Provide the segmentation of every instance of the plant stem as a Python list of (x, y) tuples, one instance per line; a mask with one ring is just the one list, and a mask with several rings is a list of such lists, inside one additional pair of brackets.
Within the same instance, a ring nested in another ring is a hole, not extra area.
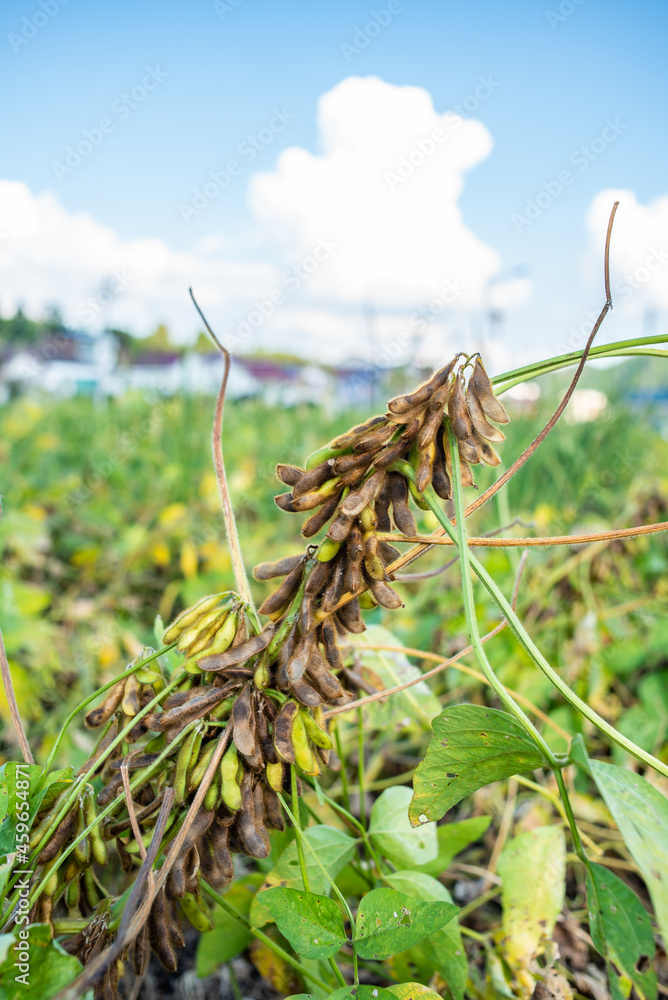
[(366, 829), (366, 811), (364, 781), (365, 776), (364, 767), (364, 757), (365, 751), (364, 730), (362, 708), (358, 708), (357, 712), (358, 732), (358, 775), (359, 797), (359, 812), (361, 825)]
[(320, 979), (307, 969), (296, 959), (275, 942), (260, 929), (252, 926), (245, 916), (238, 911), (221, 895), (202, 880), (201, 884), (204, 890), (214, 902), (246, 930), (261, 941), (276, 955), (297, 971), (306, 979), (308, 979), (328, 994), (331, 993), (331, 986)]
[(337, 965), (335, 960), (333, 956), (330, 956), (329, 963), (336, 977), (340, 983), (344, 987), (348, 987), (346, 981)]
[(478, 628), (473, 592), (470, 564), (470, 554), (467, 542), (463, 495), (459, 462), (457, 441), (449, 421), (447, 427), (450, 441), (450, 452), (453, 457), (452, 464), (452, 484), (457, 522), (455, 530), (440, 507), (431, 487), (425, 493), (425, 499), (443, 527), (453, 539), (459, 550), (464, 608), (470, 640), (482, 671), (486, 678), (505, 706), (515, 717), (535, 742), (541, 753), (553, 768), (558, 768), (560, 764), (541, 735), (533, 724), (496, 676), (487, 657)]
[(296, 841), (299, 862), (304, 889), (308, 892), (310, 888), (303, 847), (301, 823), (299, 813), (299, 802), (297, 778), (297, 774), (295, 765), (291, 765), (291, 785), (292, 803), (294, 814), (293, 823), (297, 832)]
[(343, 752), (340, 730), (340, 724), (336, 722), (333, 728), (334, 737), (337, 755), (341, 765), (341, 769), (340, 774), (342, 787), (341, 792), (345, 808), (350, 814), (350, 804), (349, 789), (346, 768), (345, 758)]
[(585, 852), (570, 801), (564, 778), (563, 772), (560, 770), (555, 772), (555, 776), (567, 820), (572, 834), (575, 850), (578, 856), (585, 866), (589, 868), (590, 862)]

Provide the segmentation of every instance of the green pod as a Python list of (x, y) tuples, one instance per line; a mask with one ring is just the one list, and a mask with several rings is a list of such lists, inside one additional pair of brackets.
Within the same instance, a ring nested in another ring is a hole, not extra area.
[(207, 613), (218, 605), (221, 598), (226, 595), (222, 594), (210, 595), (203, 598), (193, 606), (185, 610), (168, 626), (163, 635), (163, 642), (166, 646), (176, 641), (183, 631), (191, 626)]
[(213, 638), (217, 629), (222, 623), (222, 617), (224, 613), (218, 606), (196, 620), (194, 624), (181, 632), (177, 644), (177, 649), (181, 652), (192, 651), (192, 655), (204, 647), (209, 637)]
[(65, 903), (69, 910), (78, 908), (80, 902), (81, 894), (80, 879), (78, 875), (68, 883), (65, 892)]
[(236, 635), (239, 618), (239, 611), (233, 611), (227, 617), (214, 636), (210, 646), (206, 647), (203, 652), (207, 655), (212, 655), (224, 652), (230, 647)]
[(93, 911), (99, 905), (100, 899), (94, 877), (92, 867), (89, 867), (84, 870), (82, 879), (84, 895), (87, 904)]
[(161, 674), (147, 667), (143, 667), (135, 671), (135, 675), (140, 683), (143, 684), (150, 685), (161, 679)]
[(59, 873), (57, 869), (48, 877), (44, 885), (43, 894), (48, 897), (53, 898), (58, 890), (59, 880)]
[(238, 751), (232, 742), (221, 761), (221, 792), (223, 801), (230, 811), (236, 811), (240, 808), (242, 800), (239, 779), (239, 770)]
[(300, 709), (299, 713), (308, 737), (317, 746), (329, 750), (333, 749), (334, 744), (330, 736), (324, 729), (320, 727), (316, 721), (307, 711)]
[(90, 843), (92, 857), (95, 862), (103, 866), (107, 864), (108, 860), (108, 851), (100, 830), (96, 809), (94, 793), (92, 787), (87, 785), (84, 791), (84, 818), (87, 826), (95, 824), (90, 830), (88, 836)]
[(200, 899), (194, 893), (186, 892), (179, 902), (180, 907), (184, 915), (195, 929), (201, 933), (212, 930), (214, 925), (208, 913), (205, 909)]
[(282, 792), (283, 784), (284, 771), (282, 762), (279, 761), (275, 763), (266, 763), (266, 777), (268, 785), (276, 792)]
[(334, 448), (327, 445), (312, 453), (308, 458), (305, 465), (305, 470), (309, 471), (319, 465), (323, 462), (331, 458), (335, 458), (345, 454), (349, 454), (353, 448)]
[(215, 751), (218, 742), (214, 740), (209, 743), (201, 754), (196, 765), (191, 773), (188, 785), (188, 791), (192, 791), (200, 785), (210, 761)]
[(317, 769), (305, 726), (302, 713), (299, 710), (294, 717), (291, 734), (291, 740), (295, 756), (295, 762), (298, 768), (307, 774), (312, 774), (317, 773)]
[(262, 658), (254, 673), (254, 685), (259, 690), (263, 690), (269, 685), (270, 679), (270, 674), (266, 658)]
[[(90, 842), (87, 835), (74, 844), (73, 856), (78, 865), (85, 868), (90, 862)], [(75, 831), (75, 841), (81, 834), (86, 826), (84, 805), (82, 795), (79, 795), (78, 804), (78, 813)]]
[(373, 596), (368, 590), (358, 596), (360, 608), (364, 610), (374, 610), (378, 605)]
[(220, 792), (220, 779), (218, 775), (214, 775), (214, 776), (205, 795), (203, 805), (205, 810), (208, 811), (215, 809), (219, 800)]
[(181, 746), (177, 759), (173, 786), (175, 794), (174, 800), (177, 805), (181, 805), (185, 802), (187, 785), (188, 771), (195, 742), (197, 738), (197, 728), (194, 727)]
[(319, 547), (316, 557), (319, 562), (329, 562), (336, 556), (339, 551), (342, 543), (335, 541), (327, 536)]

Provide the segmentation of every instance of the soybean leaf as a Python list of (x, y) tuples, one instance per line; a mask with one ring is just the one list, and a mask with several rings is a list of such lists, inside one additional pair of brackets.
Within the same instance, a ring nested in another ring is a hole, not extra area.
[(414, 794), (409, 813), (412, 825), (439, 819), (454, 805), (470, 793), (494, 781), (538, 768), (546, 762), (517, 722), (508, 713), (475, 705), (458, 705), (444, 710), (432, 723), (434, 735), (429, 745), (426, 755), (414, 774)]
[(345, 934), (341, 912), (336, 903), (328, 897), (305, 891), (279, 887), (275, 887), (262, 891), (260, 900), (274, 919), (279, 930), (299, 955), (314, 959), (327, 958), (339, 951), (347, 939)]
[[(445, 980), (455, 1000), (462, 1000), (466, 984), (468, 969), (467, 957), (457, 919), (452, 919), (449, 923), (406, 951), (392, 957), (388, 962), (395, 972), (413, 965), (425, 979), (429, 980), (436, 969)], [(395, 872), (385, 878), (390, 887), (428, 902), (437, 901), (452, 903), (452, 898), (447, 888), (436, 879), (421, 872), (407, 870)], [(393, 992), (400, 987), (392, 987)]]
[(393, 994), (387, 989), (375, 986), (363, 985), (356, 985), (358, 986), (342, 987), (329, 995), (329, 1000), (394, 1000)]
[[(201, 934), (198, 939), (196, 955), (196, 972), (199, 977), (208, 977), (223, 963), (233, 958), (246, 949), (252, 938), (252, 934), (248, 931), (224, 909), (215, 905), (211, 914), (214, 925), (212, 929)], [(256, 873), (235, 881), (223, 896), (232, 906), (244, 916), (248, 916), (249, 911), (262, 877)]]
[(417, 1000), (417, 998), (422, 998), (422, 1000), (441, 1000), (440, 995), (431, 990), (426, 986), (420, 983), (412, 982), (406, 982), (388, 987), (388, 992), (392, 994), (398, 1000)]
[[(27, 941), (28, 962), (20, 963), (21, 952), (17, 953), (12, 945), (0, 966), (0, 1000), (48, 1000), (53, 997), (82, 971), (82, 966), (78, 959), (70, 955), (55, 941), (51, 940), (51, 927), (47, 924), (35, 924), (28, 927), (29, 935)], [(94, 991), (88, 990), (83, 1000), (92, 1000)]]
[(421, 864), (434, 860), (438, 853), (437, 833), (435, 824), (426, 824), (417, 829), (412, 826), (408, 817), (408, 809), (412, 796), (411, 789), (406, 786), (395, 786), (384, 790), (373, 805), (370, 817), (369, 834), (373, 843), (382, 854), (395, 864), (403, 867)]
[[(347, 865), (354, 855), (357, 841), (336, 828), (325, 825), (316, 825), (304, 831), (305, 837), (314, 849), (332, 879)], [(294, 840), (286, 847), (275, 866), (266, 876), (262, 889), (278, 886), (292, 888), (303, 888), (296, 843)], [(330, 895), (331, 887), (310, 851), (305, 846), (304, 853), (310, 889), (317, 894)], [(257, 897), (253, 901), (250, 911), (250, 920), (253, 927), (262, 927), (272, 919), (268, 911)]]
[(668, 940), (668, 844), (668, 799), (642, 776), (614, 765), (591, 759), (589, 763), (590, 772), (631, 853), (645, 880), (656, 914), (658, 924), (664, 939)]
[(539, 827), (519, 835), (508, 842), (499, 859), (498, 872), (503, 881), (502, 891), (504, 951), (510, 965), (526, 967), (538, 951), (542, 940), (551, 936), (554, 925), (564, 903), (565, 883), (565, 841), (562, 827), (554, 825)]
[[(654, 934), (648, 914), (631, 888), (608, 869), (598, 864), (592, 864), (586, 873), (589, 928), (593, 942), (599, 953), (614, 963), (633, 983), (640, 995), (650, 1000), (655, 1000), (657, 993), (656, 973), (650, 967), (643, 972), (637, 971), (642, 958), (651, 959), (655, 952)], [(613, 969), (609, 969), (610, 981), (617, 978)]]
[(437, 827), (438, 854), (435, 860), (415, 867), (421, 872), (436, 877), (447, 870), (453, 858), (471, 843), (477, 840), (486, 832), (491, 820), (490, 816), (476, 816), (460, 821), (442, 825)]
[(458, 910), (453, 904), (442, 902), (425, 902), (388, 888), (379, 888), (371, 891), (361, 900), (356, 921), (356, 949), (359, 956), (365, 959), (385, 959), (411, 946), (445, 925), (454, 917)]

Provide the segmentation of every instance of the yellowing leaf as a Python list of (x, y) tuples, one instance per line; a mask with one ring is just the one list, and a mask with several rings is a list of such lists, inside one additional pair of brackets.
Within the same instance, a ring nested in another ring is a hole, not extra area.
[(180, 560), (180, 567), (183, 574), (187, 579), (191, 579), (196, 576), (198, 567), (198, 556), (196, 547), (192, 541), (186, 540), (182, 546)]
[(170, 549), (164, 541), (158, 541), (152, 546), (151, 553), (152, 557), (156, 565), (164, 567), (169, 565), (170, 561)]
[(422, 984), (413, 982), (406, 982), (387, 987), (387, 990), (398, 1000), (441, 1000), (439, 995)]
[(565, 841), (562, 827), (554, 825), (540, 827), (519, 835), (508, 842), (499, 859), (498, 872), (503, 881), (502, 893), (504, 946), (505, 956), (511, 965), (526, 968), (541, 948), (542, 940), (550, 938), (557, 918), (563, 908), (565, 889)]
[(162, 525), (171, 527), (180, 521), (184, 521), (187, 517), (187, 508), (185, 504), (181, 503), (173, 503), (164, 507), (158, 518), (158, 522)]

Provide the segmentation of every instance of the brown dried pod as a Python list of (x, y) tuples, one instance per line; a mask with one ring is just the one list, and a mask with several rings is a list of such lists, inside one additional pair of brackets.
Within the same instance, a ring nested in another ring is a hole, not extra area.
[(417, 489), (421, 494), (431, 484), (433, 465), (436, 453), (436, 447), (435, 443), (432, 439), (419, 453), (419, 460), (415, 478), (415, 484)]
[(355, 519), (353, 515), (347, 515), (340, 513), (330, 527), (328, 532), (328, 536), (335, 541), (344, 541), (347, 537), (353, 524)]
[(332, 701), (340, 697), (343, 693), (343, 689), (338, 679), (330, 670), (324, 658), (316, 646), (309, 661), (308, 672), (308, 678), (313, 681), (315, 688), (323, 697), (328, 702)]
[(283, 493), (285, 494), (280, 494), (274, 497), (274, 501), (279, 508), (285, 512), (296, 513), (296, 509), (293, 504), (293, 497), (292, 493)]
[(376, 450), (359, 452), (348, 455), (344, 455), (334, 459), (329, 460), (333, 473), (337, 475), (344, 475), (355, 469), (365, 469), (371, 462), (375, 458)]
[(285, 691), (289, 689), (289, 679), (287, 673), (287, 665), (294, 652), (297, 642), (297, 624), (295, 620), (278, 654), (278, 660), (275, 673), (275, 682), (279, 690)]
[(134, 941), (133, 958), (133, 965), (135, 973), (137, 977), (142, 977), (146, 971), (150, 955), (150, 950), (148, 932), (148, 925), (144, 923)]
[(398, 595), (389, 584), (384, 581), (371, 579), (370, 582), (370, 587), (374, 597), (378, 604), (386, 608), (395, 609), (403, 607), (403, 603)]
[(248, 639), (248, 626), (245, 614), (242, 614), (238, 622), (236, 632), (233, 640), (229, 649), (236, 649), (246, 643)]
[(380, 491), (386, 474), (384, 470), (376, 470), (365, 482), (359, 489), (352, 492), (343, 500), (340, 506), (341, 512), (348, 515), (358, 515), (367, 506), (373, 502)]
[(170, 930), (167, 912), (167, 903), (164, 885), (155, 896), (147, 922), (149, 939), (153, 951), (163, 966), (170, 971), (175, 972), (178, 964), (170, 939)]
[(305, 470), (299, 467), (280, 463), (276, 465), (276, 474), (279, 480), (288, 486), (292, 487), (296, 486), (305, 473)]
[(309, 574), (305, 590), (307, 594), (312, 594), (317, 595), (326, 587), (333, 569), (333, 560), (322, 562), (316, 560), (315, 564)]
[(99, 793), (96, 800), (97, 804), (104, 807), (110, 804), (122, 790), (122, 778), (120, 774), (116, 774), (109, 780), (107, 784)]
[(351, 531), (348, 538), (346, 548), (346, 569), (344, 577), (343, 590), (356, 594), (362, 583), (362, 562), (364, 555), (364, 544), (362, 532), (359, 526), (356, 524)]
[(466, 394), (466, 403), (470, 419), (474, 428), (481, 437), (491, 442), (501, 442), (506, 439), (504, 433), (498, 428), (487, 421), (483, 410), (476, 393), (469, 384)]
[(293, 498), (295, 501), (306, 494), (316, 490), (335, 475), (328, 461), (325, 461), (314, 468), (303, 474), (298, 483), (294, 486), (293, 493)]
[(438, 371), (425, 383), (413, 392), (403, 396), (398, 396), (388, 402), (388, 407), (391, 412), (399, 414), (404, 413), (416, 406), (420, 406), (428, 401), (432, 393), (446, 384), (459, 359), (457, 354), (450, 363)]
[(488, 417), (498, 423), (508, 423), (510, 419), (505, 409), (499, 400), (495, 397), (491, 381), (485, 370), (479, 356), (476, 361), (469, 381), (469, 385), (476, 395), (483, 411)]
[[(400, 438), (395, 442), (388, 444), (377, 457), (374, 463), (375, 469), (382, 469), (386, 468), (398, 459), (402, 458), (407, 449), (409, 443), (406, 438), (405, 434), (402, 434)], [(416, 432), (419, 424), (415, 421)]]
[(287, 675), (291, 684), (299, 682), (305, 673), (315, 640), (314, 634), (306, 634), (297, 645), (293, 654), (287, 664)]
[(322, 698), (318, 691), (303, 678), (293, 682), (291, 686), (293, 695), (298, 699), (300, 703), (310, 707), (315, 707), (322, 703)]
[(309, 538), (317, 534), (331, 518), (337, 510), (341, 493), (339, 491), (324, 501), (319, 510), (309, 517), (302, 527), (301, 532), (304, 537)]
[(388, 423), (386, 426), (381, 426), (365, 434), (356, 441), (354, 445), (354, 451), (361, 453), (369, 451), (374, 451), (379, 449), (387, 442), (394, 432), (394, 426)]
[(343, 659), (338, 645), (337, 638), (336, 629), (331, 619), (327, 619), (321, 623), (320, 629), (320, 633), (325, 651), (326, 660), (333, 669), (341, 669), (343, 666)]
[[(200, 859), (198, 845), (192, 847), (188, 855), (186, 867), (186, 891), (195, 894), (198, 892), (199, 888)], [(202, 838), (199, 843), (203, 842), (204, 838)]]
[(339, 621), (347, 631), (355, 634), (359, 634), (365, 631), (366, 627), (361, 616), (358, 597), (354, 597), (343, 605), (337, 611), (337, 616)]
[[(86, 773), (100, 758), (115, 739), (118, 734), (118, 719), (114, 719), (109, 729), (101, 741), (93, 755), (82, 764), (77, 773), (77, 777)], [(97, 773), (94, 770), (93, 774)]]
[(387, 532), (392, 531), (392, 526), (389, 514), (390, 499), (389, 486), (389, 476), (386, 477), (374, 504), (374, 512), (376, 520), (376, 527), (378, 531)]
[(316, 596), (312, 594), (305, 594), (300, 607), (299, 620), (299, 627), (302, 634), (308, 633), (312, 631), (315, 624), (316, 602)]
[(180, 948), (186, 944), (181, 929), (180, 919), (176, 907), (175, 899), (166, 891), (166, 912), (168, 933), (170, 941), (173, 947)]
[(169, 873), (167, 880), (170, 894), (179, 898), (183, 897), (186, 891), (186, 871), (188, 860), (189, 852), (182, 851), (175, 860)]
[(274, 614), (290, 602), (290, 601), (299, 588), (303, 576), (304, 568), (304, 561), (300, 561), (295, 567), (285, 578), (279, 589), (269, 596), (265, 600), (258, 610), (258, 614), (267, 615)]
[(225, 698), (226, 694), (223, 688), (210, 688), (198, 689), (199, 693), (188, 701), (153, 718), (150, 726), (153, 731), (166, 731), (175, 726), (182, 726), (195, 719), (202, 717)]
[(264, 650), (270, 643), (275, 630), (273, 625), (268, 625), (260, 634), (253, 636), (240, 646), (232, 647), (225, 652), (201, 658), (197, 662), (201, 669), (208, 672), (217, 672), (247, 661), (251, 657)]
[(205, 881), (215, 889), (225, 888), (231, 881), (234, 875), (234, 867), (231, 853), (228, 845), (229, 827), (233, 817), (229, 816), (222, 825), (217, 818), (204, 839), (199, 842), (198, 849), (200, 856), (200, 870)]
[(122, 701), (125, 685), (125, 680), (121, 680), (108, 691), (102, 704), (89, 712), (84, 719), (86, 728), (96, 728), (106, 722), (117, 709)]
[(285, 830), (285, 825), (281, 810), (281, 806), (277, 794), (274, 789), (264, 785), (262, 791), (264, 802), (264, 817), (266, 825), (269, 829), (277, 830), (281, 832)]
[(256, 735), (256, 722), (252, 694), (252, 683), (248, 682), (236, 700), (233, 709), (233, 739), (238, 751), (244, 756), (251, 767), (258, 768), (264, 766)]
[(261, 749), (262, 755), (266, 763), (278, 763), (278, 756), (269, 732), (267, 720), (264, 708), (266, 702), (266, 698), (257, 708), (255, 713), (256, 725), (256, 737)]
[(189, 688), (180, 690), (173, 691), (163, 703), (163, 709), (166, 711), (180, 706), (186, 703), (195, 697), (201, 696), (203, 689), (200, 685), (196, 685)]
[[(186, 854), (202, 837), (211, 826), (215, 816), (214, 810), (207, 810), (201, 809), (196, 814), (183, 842), (180, 853)], [(177, 829), (180, 829), (180, 823)]]
[[(463, 458), (458, 449), (458, 456), (462, 486), (466, 487), (470, 487), (475, 485), (469, 464)], [(450, 452), (450, 444), (448, 435), (446, 430), (443, 435), (443, 445), (445, 454), (447, 474), (452, 482), (452, 458)]]
[(472, 426), (468, 411), (464, 394), (464, 387), (462, 375), (458, 373), (448, 400), (447, 413), (455, 435), (460, 440), (465, 440), (471, 436), (472, 432)]
[(438, 432), (436, 439), (436, 453), (432, 470), (432, 484), (436, 493), (441, 499), (446, 500), (450, 499), (452, 495), (451, 485), (446, 466), (446, 461), (443, 443), (443, 434), (446, 432)]
[(121, 760), (112, 761), (109, 766), (111, 771), (119, 771), (123, 765), (131, 772), (137, 770), (147, 767), (154, 763), (160, 755), (159, 753), (154, 753), (150, 754), (138, 754), (135, 756), (127, 755)]
[(40, 864), (45, 864), (54, 859), (68, 840), (74, 828), (78, 813), (74, 808), (63, 819), (55, 830), (48, 843), (39, 853), (38, 860)]
[(394, 523), (403, 534), (411, 536), (417, 534), (417, 528), (415, 519), (408, 505), (408, 487), (403, 475), (392, 471), (388, 477), (390, 481), (390, 496), (392, 503), (392, 512)]
[(367, 473), (367, 470), (363, 468), (357, 468), (351, 470), (340, 478), (339, 484), (342, 490), (347, 487), (347, 488), (351, 489), (361, 483)]
[(351, 446), (362, 436), (375, 428), (387, 424), (387, 419), (383, 416), (374, 416), (364, 423), (356, 426), (347, 432), (334, 439), (330, 443), (330, 447), (335, 448), (346, 448)]
[(342, 591), (345, 576), (347, 568), (346, 561), (343, 557), (346, 553), (341, 551), (333, 562), (335, 563), (329, 582), (323, 593), (321, 603), (321, 612), (327, 612), (333, 609), (337, 603)]
[(490, 466), (497, 466), (501, 464), (501, 458), (491, 444), (479, 435), (476, 429), (474, 431), (474, 437), (476, 441), (478, 450), (481, 460)]
[(253, 575), (256, 580), (260, 581), (264, 581), (285, 576), (289, 573), (304, 560), (303, 554), (299, 554), (287, 557), (271, 562), (266, 562), (256, 565), (253, 570)]
[(125, 845), (121, 839), (117, 836), (116, 841), (116, 848), (121, 864), (123, 871), (127, 873), (131, 872), (135, 866), (135, 856), (128, 852)]
[(389, 542), (383, 541), (378, 542), (378, 553), (385, 567), (386, 566), (401, 557), (399, 551), (392, 545)]
[[(160, 808), (164, 795), (164, 791), (162, 791), (147, 804), (138, 808), (135, 803), (135, 818), (140, 824)], [(111, 838), (117, 837), (118, 834), (130, 828), (131, 824), (129, 817), (121, 821), (114, 823), (108, 827), (107, 835)]]
[(296, 762), (291, 738), (293, 722), (298, 711), (298, 705), (292, 701), (287, 701), (282, 707), (276, 717), (274, 725), (274, 743), (280, 758), (285, 761), (292, 764)]
[(236, 829), (242, 847), (250, 856), (260, 859), (267, 857), (270, 851), (270, 843), (263, 820), (264, 805), (261, 797), (262, 809), (262, 814), (257, 817), (256, 810), (258, 803), (254, 794), (250, 772), (245, 772), (241, 784), (241, 791), (242, 803), (238, 813)]

